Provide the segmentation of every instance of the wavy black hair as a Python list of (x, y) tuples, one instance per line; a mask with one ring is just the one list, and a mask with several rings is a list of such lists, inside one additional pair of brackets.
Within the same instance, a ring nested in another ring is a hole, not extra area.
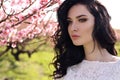
[(54, 40), (55, 46), (54, 48), (56, 55), (54, 58), (53, 64), (55, 68), (55, 72), (54, 70), (53, 75), (54, 79), (62, 77), (67, 74), (67, 68), (76, 64), (80, 63), (85, 58), (85, 54), (84, 49), (82, 45), (80, 46), (75, 46), (72, 42), (68, 33), (68, 21), (67, 23), (68, 12), (72, 6), (77, 5), (75, 4), (80, 4), (85, 5), (89, 12), (94, 16), (95, 20), (94, 29), (92, 33), (92, 36), (95, 41), (99, 44), (101, 48), (105, 48), (109, 53), (116, 56), (117, 54), (117, 53), (114, 46), (116, 41), (116, 37), (114, 31), (111, 26), (110, 24), (110, 20), (111, 18), (108, 13), (106, 9), (101, 3), (96, 0), (65, 0), (60, 6), (57, 11), (58, 27), (58, 28), (54, 36)]

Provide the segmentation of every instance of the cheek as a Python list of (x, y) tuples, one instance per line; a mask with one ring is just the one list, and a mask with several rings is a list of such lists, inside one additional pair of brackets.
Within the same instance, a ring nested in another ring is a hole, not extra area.
[(69, 26), (68, 29), (67, 28), (68, 31), (69, 36), (71, 34), (71, 30)]
[(94, 27), (92, 24), (91, 26), (87, 26), (82, 30), (83, 36), (86, 41), (88, 40), (92, 40), (93, 39), (92, 36), (93, 31)]
[(90, 21), (85, 25), (84, 32), (85, 32), (90, 36), (92, 36), (93, 31), (94, 27), (94, 21)]
[(86, 37), (84, 37), (85, 41), (88, 41), (93, 40), (92, 36), (92, 32), (91, 31), (87, 31), (84, 36)]
[(91, 36), (92, 36), (93, 28), (89, 28), (85, 31), (86, 33), (86, 35)]

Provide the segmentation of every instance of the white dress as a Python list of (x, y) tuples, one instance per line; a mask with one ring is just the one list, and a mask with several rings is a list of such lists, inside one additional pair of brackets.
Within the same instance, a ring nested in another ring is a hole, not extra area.
[(67, 74), (63, 77), (59, 79), (55, 79), (58, 80), (120, 80), (120, 60), (119, 60), (115, 62), (107, 62), (93, 61), (83, 60), (82, 62), (78, 64), (68, 68), (67, 70)]

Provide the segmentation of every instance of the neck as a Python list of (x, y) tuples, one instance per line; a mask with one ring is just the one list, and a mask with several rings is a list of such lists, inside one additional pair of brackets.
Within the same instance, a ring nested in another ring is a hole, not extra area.
[(107, 50), (100, 47), (98, 45), (95, 41), (95, 43), (93, 42), (91, 43), (90, 43), (86, 45), (82, 46), (84, 47), (85, 54), (85, 58), (86, 60), (95, 61), (111, 61), (112, 57), (112, 56)]

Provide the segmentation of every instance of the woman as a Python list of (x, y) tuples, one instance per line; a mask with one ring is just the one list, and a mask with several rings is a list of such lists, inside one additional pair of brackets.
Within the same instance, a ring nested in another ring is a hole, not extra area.
[(59, 26), (58, 24), (58, 29), (55, 35), (54, 40), (55, 44), (55, 48), (56, 56), (55, 56), (53, 64), (55, 68), (55, 70), (53, 73), (54, 79), (57, 80), (104, 80), (120, 80), (120, 59), (118, 56), (117, 58), (117, 53), (114, 47), (115, 45), (116, 39), (115, 34), (110, 24), (110, 17), (105, 7), (100, 3), (96, 0), (65, 0), (61, 5), (58, 10), (57, 12), (58, 20)]

